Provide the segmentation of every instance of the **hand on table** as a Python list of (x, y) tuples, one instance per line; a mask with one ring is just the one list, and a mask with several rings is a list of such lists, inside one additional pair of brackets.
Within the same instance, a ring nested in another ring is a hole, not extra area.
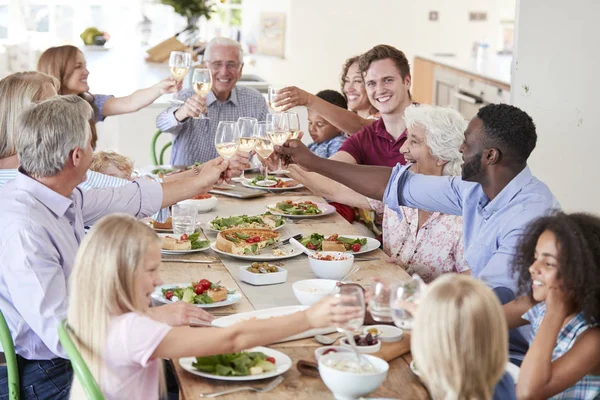
[(211, 322), (215, 317), (201, 308), (185, 302), (180, 301), (173, 303), (156, 307), (151, 307), (148, 312), (150, 317), (155, 320), (171, 326), (187, 326), (194, 320), (198, 320), (206, 322)]
[(205, 114), (207, 110), (206, 107), (206, 99), (194, 94), (187, 99), (184, 105), (179, 108), (175, 111), (175, 116), (177, 120), (181, 122), (185, 119), (190, 117), (195, 118), (199, 117), (201, 114)]

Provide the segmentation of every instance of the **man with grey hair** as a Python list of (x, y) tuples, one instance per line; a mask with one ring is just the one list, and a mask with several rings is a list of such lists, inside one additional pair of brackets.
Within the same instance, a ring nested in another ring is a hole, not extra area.
[[(204, 162), (217, 156), (214, 143), (217, 127), (220, 121), (236, 121), (240, 117), (253, 117), (260, 121), (264, 121), (268, 112), (266, 103), (262, 95), (256, 89), (235, 85), (241, 76), (243, 67), (243, 53), (238, 42), (224, 38), (215, 38), (208, 43), (205, 53), (204, 59), (212, 75), (212, 90), (205, 99), (196, 94), (190, 89), (183, 90), (178, 94), (178, 98), (186, 100), (184, 105), (175, 105), (160, 113), (157, 118), (157, 129), (173, 134), (173, 146), (171, 160), (172, 165), (190, 165), (196, 162)], [(205, 114), (209, 119), (193, 119), (201, 114)]]
[[(15, 139), (15, 145), (21, 166), (15, 179), (0, 188), (0, 219), (3, 223), (0, 232), (0, 307), (7, 321), (14, 343), (20, 370), (19, 376), (23, 394), (35, 393), (38, 399), (67, 399), (73, 371), (58, 340), (57, 327), (66, 316), (67, 306), (67, 283), (72, 270), (77, 250), (84, 235), (84, 228), (107, 214), (121, 212), (141, 217), (150, 216), (160, 209), (208, 190), (218, 181), (228, 165), (227, 161), (218, 159), (207, 162), (198, 176), (188, 177), (162, 184), (151, 180), (136, 181), (121, 187), (98, 189), (83, 191), (77, 186), (84, 180), (92, 159), (90, 120), (92, 116), (92, 107), (79, 96), (57, 96), (29, 108), (21, 114)], [(210, 316), (194, 307), (178, 307), (174, 304), (153, 309), (151, 317), (172, 325), (188, 324), (191, 318), (210, 319)], [(7, 396), (6, 368), (0, 368), (0, 397)]]

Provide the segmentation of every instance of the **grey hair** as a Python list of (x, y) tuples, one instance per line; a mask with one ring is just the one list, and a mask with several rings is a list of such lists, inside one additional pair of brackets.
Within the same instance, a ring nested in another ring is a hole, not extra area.
[(213, 48), (217, 46), (230, 47), (234, 47), (238, 50), (239, 54), (239, 63), (243, 65), (243, 58), (244, 54), (240, 43), (234, 40), (228, 38), (220, 37), (216, 37), (209, 41), (206, 47), (204, 54), (204, 60), (211, 61), (210, 54)]
[(447, 162), (443, 169), (443, 175), (456, 176), (461, 174), (462, 155), (459, 150), (464, 140), (464, 132), (467, 126), (467, 122), (459, 112), (453, 109), (428, 105), (411, 105), (405, 109), (404, 117), (407, 128), (412, 128), (416, 126), (422, 127), (425, 131), (425, 142), (429, 147), (432, 155), (443, 161)]
[(89, 123), (93, 116), (93, 110), (89, 103), (76, 95), (57, 96), (30, 107), (23, 111), (17, 124), (18, 134), (14, 135), (15, 145), (22, 169), (30, 175), (37, 178), (56, 176), (64, 167), (72, 150), (76, 148), (84, 149), (88, 146), (91, 133)]

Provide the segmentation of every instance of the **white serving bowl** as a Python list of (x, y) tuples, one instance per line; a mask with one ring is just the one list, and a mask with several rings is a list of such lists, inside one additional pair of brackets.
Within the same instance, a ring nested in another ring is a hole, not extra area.
[(372, 365), (376, 368), (377, 372), (374, 373), (362, 374), (341, 371), (333, 368), (326, 365), (327, 360), (356, 360), (356, 355), (349, 353), (330, 353), (320, 357), (318, 363), (320, 376), (325, 384), (334, 395), (337, 400), (355, 400), (376, 390), (384, 381), (387, 375), (389, 368), (389, 364), (384, 360), (374, 356), (364, 355)]
[(286, 281), (287, 277), (287, 270), (281, 267), (277, 267), (279, 272), (260, 274), (250, 272), (246, 269), (250, 266), (246, 265), (244, 266), (240, 266), (238, 272), (238, 276), (240, 280), (248, 283), (254, 285), (268, 285), (282, 283)]
[[(382, 341), (379, 339), (377, 339), (377, 343), (373, 345), (367, 346), (358, 346), (356, 347), (358, 351), (358, 352), (367, 354), (368, 353), (374, 353), (378, 352), (381, 348), (382, 344), (381, 345)], [(343, 347), (347, 348), (352, 349), (352, 345), (349, 343), (347, 338), (343, 338), (341, 339), (340, 340), (340, 345)]]
[(204, 213), (209, 211), (216, 207), (218, 203), (218, 199), (214, 196), (212, 194), (210, 198), (202, 199), (193, 199), (183, 200), (177, 204), (187, 204), (194, 205), (196, 208), (198, 213)]
[(331, 345), (333, 346), (325, 346), (317, 348), (314, 353), (316, 361), (317, 359), (317, 362), (326, 350), (332, 349), (336, 351), (332, 353), (327, 353), (329, 354), (344, 353), (353, 353), (353, 350), (350, 349), (345, 347), (339, 346), (335, 346)]
[(397, 342), (403, 339), (403, 330), (397, 327), (389, 325), (372, 325), (364, 327), (363, 331), (366, 336), (369, 330), (376, 329), (377, 333), (371, 334), (378, 335), (378, 339), (383, 342)]
[(303, 280), (295, 282), (292, 287), (294, 293), (300, 304), (309, 306), (319, 301), (334, 290), (338, 281), (327, 279), (310, 279), (308, 280)]
[(330, 255), (336, 258), (336, 260), (327, 261), (325, 260), (320, 260), (311, 256), (308, 257), (309, 263), (313, 271), (319, 278), (328, 279), (333, 279), (338, 280), (344, 277), (352, 268), (354, 261), (354, 256), (351, 254), (340, 252), (325, 251), (315, 252), (319, 256), (325, 256)]

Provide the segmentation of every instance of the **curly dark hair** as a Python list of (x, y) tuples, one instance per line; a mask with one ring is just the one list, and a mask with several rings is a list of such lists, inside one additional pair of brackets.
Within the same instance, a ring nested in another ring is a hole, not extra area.
[(345, 97), (337, 91), (333, 90), (322, 90), (316, 94), (316, 96), (330, 103), (342, 108), (347, 109), (347, 101)]
[(499, 149), (506, 156), (515, 160), (518, 164), (525, 163), (536, 145), (537, 137), (535, 124), (532, 119), (527, 113), (516, 107), (506, 104), (491, 104), (480, 108), (476, 116), (483, 121), (485, 137), (485, 146)]
[(534, 261), (534, 253), (538, 239), (543, 232), (550, 231), (555, 235), (559, 252), (557, 278), (561, 279), (566, 292), (574, 303), (577, 309), (582, 312), (587, 323), (591, 324), (600, 321), (600, 218), (587, 213), (576, 213), (568, 214), (561, 212), (556, 212), (551, 215), (542, 217), (530, 223), (518, 247), (514, 262), (514, 270), (518, 275), (518, 284), (519, 294), (532, 297), (532, 280), (528, 269)]
[(343, 94), (344, 90), (345, 78), (348, 73), (349, 68), (355, 63), (358, 63), (360, 56), (355, 56), (346, 60), (342, 68), (341, 81), (341, 85), (340, 87)]

